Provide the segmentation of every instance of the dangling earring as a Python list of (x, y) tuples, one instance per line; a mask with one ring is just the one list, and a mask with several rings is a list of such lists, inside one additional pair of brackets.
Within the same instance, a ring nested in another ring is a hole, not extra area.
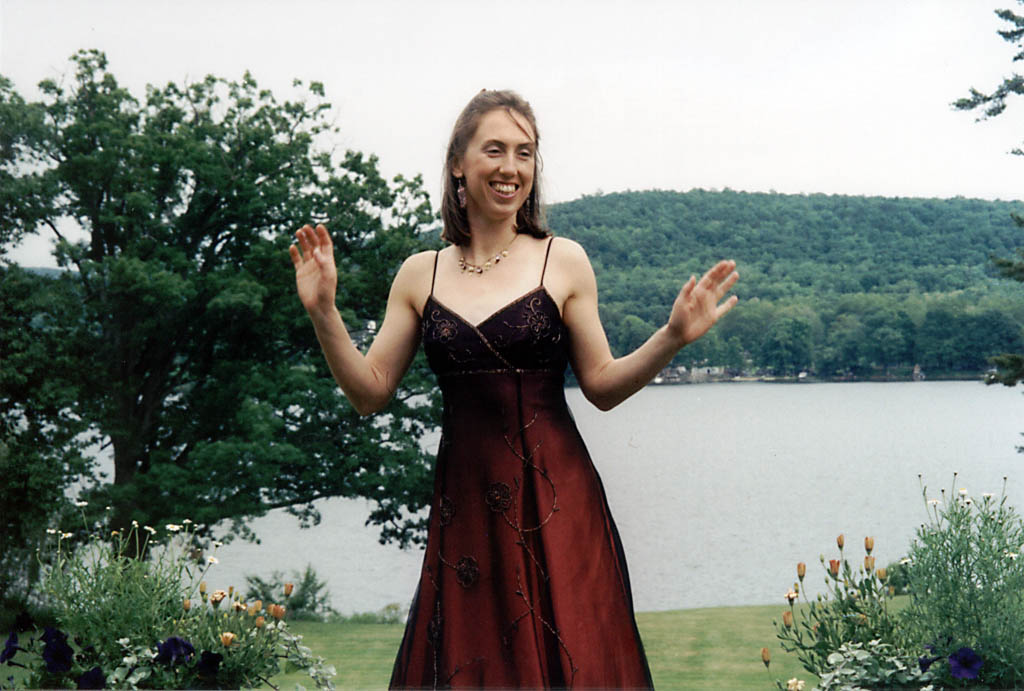
[(466, 190), (464, 184), (464, 178), (459, 178), (457, 184), (457, 196), (459, 203), (460, 208), (466, 208), (467, 203), (466, 194)]

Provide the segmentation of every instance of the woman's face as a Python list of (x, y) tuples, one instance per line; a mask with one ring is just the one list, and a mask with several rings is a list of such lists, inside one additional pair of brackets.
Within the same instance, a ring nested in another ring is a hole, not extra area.
[(452, 167), (455, 177), (465, 177), (467, 209), (471, 217), (475, 214), (494, 221), (514, 216), (529, 196), (533, 183), (535, 168), (535, 139), (533, 131), (525, 117), (514, 111), (495, 108), (482, 116), (462, 158)]

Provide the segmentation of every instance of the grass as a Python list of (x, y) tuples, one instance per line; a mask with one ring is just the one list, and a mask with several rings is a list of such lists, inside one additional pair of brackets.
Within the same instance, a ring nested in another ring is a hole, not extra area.
[[(784, 653), (778, 644), (771, 621), (780, 617), (784, 606), (749, 606), (638, 613), (637, 620), (656, 687), (662, 689), (771, 689), (775, 678), (784, 682), (793, 677), (804, 679), (809, 689), (818, 681), (802, 669), (795, 657)], [(326, 623), (294, 622), (290, 628), (304, 636), (304, 643), (339, 671), (335, 681), (339, 689), (386, 689), (403, 631), (403, 625), (344, 622)], [(274, 683), (284, 689), (294, 688), (297, 683), (308, 687), (308, 680), (301, 672), (275, 677)], [(760, 647), (768, 647), (773, 657), (769, 675), (760, 660)]]

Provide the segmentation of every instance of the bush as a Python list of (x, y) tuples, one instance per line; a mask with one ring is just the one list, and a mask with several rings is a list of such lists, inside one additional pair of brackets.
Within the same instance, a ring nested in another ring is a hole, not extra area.
[(322, 621), (337, 613), (330, 605), (331, 597), (326, 588), (326, 582), (318, 580), (317, 575), (311, 564), (308, 564), (303, 572), (293, 571), (291, 580), (286, 580), (282, 572), (274, 571), (270, 579), (265, 580), (253, 575), (245, 575), (248, 588), (246, 595), (248, 599), (270, 601), (283, 596), (288, 598), (289, 613), (292, 619), (311, 620)]
[[(821, 678), (820, 689), (903, 688), (933, 681), (937, 687), (1021, 688), (1024, 684), (1024, 521), (1007, 503), (1004, 485), (1001, 497), (986, 493), (975, 499), (963, 488), (956, 490), (956, 474), (952, 490), (938, 498), (928, 498), (926, 488), (921, 485), (929, 518), (917, 531), (906, 560), (875, 571), (871, 538), (865, 538), (865, 562), (855, 570), (844, 557), (844, 535), (837, 539), (840, 555), (825, 566), (828, 593), (795, 608), (806, 570), (805, 564), (798, 564), (798, 581), (786, 595), (790, 605), (780, 623), (773, 622), (784, 650), (795, 653), (805, 668)], [(889, 607), (897, 588), (905, 587), (909, 604), (898, 613)]]
[(208, 595), (202, 578), (214, 557), (201, 566), (189, 562), (185, 549), (191, 537), (187, 526), (166, 526), (170, 538), (165, 545), (154, 545), (156, 529), (134, 526), (126, 535), (113, 534), (110, 543), (96, 535), (78, 549), (67, 548), (69, 533), (54, 533), (55, 559), (43, 582), (43, 590), (58, 625), (26, 639), (12, 631), (0, 660), (27, 668), (29, 686), (47, 688), (232, 688), (260, 686), (281, 670), (281, 662), (308, 670), (316, 686), (329, 689), (334, 671), (299, 643), (302, 638), (291, 633), (284, 620), (286, 610), (282, 605), (240, 601), (238, 596), (219, 589)]
[(822, 675), (817, 691), (846, 691), (863, 687), (881, 688), (917, 688), (931, 681), (932, 673), (921, 669), (917, 658), (899, 650), (893, 646), (874, 640), (866, 644), (856, 643), (845, 643), (827, 658), (828, 667)]
[(905, 558), (888, 564), (886, 568), (888, 575), (887, 584), (892, 588), (895, 595), (907, 595), (909, 592), (909, 582), (908, 578), (909, 564), (909, 559)]
[(802, 563), (797, 566), (798, 581), (787, 594), (790, 609), (783, 613), (781, 622), (772, 622), (784, 650), (795, 653), (806, 670), (820, 677), (831, 669), (830, 656), (848, 643), (868, 644), (874, 642), (898, 645), (897, 621), (889, 606), (893, 594), (886, 582), (886, 569), (875, 570), (874, 559), (870, 554), (874, 546), (873, 538), (865, 538), (866, 555), (863, 564), (854, 568), (845, 557), (845, 535), (837, 537), (839, 559), (830, 559), (826, 567), (824, 556), (819, 557), (825, 572), (826, 593), (810, 601), (803, 592), (804, 607), (796, 608), (806, 571), (806, 565)]
[(406, 609), (397, 603), (390, 603), (379, 610), (375, 612), (367, 612), (357, 613), (339, 618), (349, 623), (368, 624), (399, 624), (404, 622), (406, 617)]
[(928, 499), (926, 488), (922, 488), (930, 520), (920, 527), (910, 549), (907, 575), (910, 602), (900, 619), (908, 639), (924, 655), (925, 663), (941, 663), (939, 681), (952, 684), (953, 679), (977, 679), (977, 683), (999, 688), (1016, 688), (1024, 684), (1024, 559), (1019, 557), (1024, 547), (1024, 523), (1007, 501), (1004, 484), (1002, 495), (985, 494), (973, 499), (964, 487), (957, 491), (955, 474), (953, 489), (939, 498)]

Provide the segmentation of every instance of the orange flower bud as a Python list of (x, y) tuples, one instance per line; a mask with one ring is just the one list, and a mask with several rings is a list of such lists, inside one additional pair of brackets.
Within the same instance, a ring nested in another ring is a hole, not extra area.
[(284, 618), (286, 613), (286, 608), (281, 605), (273, 605), (274, 609), (269, 611), (275, 619), (280, 620)]
[(792, 611), (787, 610), (783, 612), (782, 617), (783, 623), (786, 628), (791, 628), (793, 624), (793, 616)]
[(183, 608), (185, 612), (189, 611), (191, 607), (191, 603), (190, 599), (184, 599), (183, 602)]
[(873, 537), (868, 536), (864, 538), (864, 543), (867, 554), (871, 554), (874, 547), (874, 541)]
[(798, 594), (795, 591), (791, 590), (785, 594), (785, 597), (791, 606), (798, 598)]
[(264, 616), (260, 615), (255, 618), (254, 622), (255, 628), (262, 628), (265, 624), (265, 620)]
[(232, 607), (235, 612), (246, 611), (247, 608), (245, 604), (237, 601), (232, 603)]
[(797, 571), (798, 579), (802, 582), (805, 576), (806, 572), (806, 564), (803, 562), (799, 562), (797, 565)]
[(837, 544), (839, 549), (842, 550), (844, 547), (845, 542), (845, 538), (844, 534), (839, 534), (836, 539)]
[(896, 591), (895, 586), (889, 586), (888, 591), (890, 596), (894, 596)]
[(290, 582), (286, 582), (284, 585), (284, 593), (285, 597), (289, 597), (292, 593), (294, 588), (294, 584)]
[(232, 585), (233, 586), (229, 586), (228, 592), (228, 596), (232, 596), (234, 592), (234, 586)]
[(829, 559), (829, 571), (833, 577), (838, 577), (840, 568), (840, 561), (836, 559)]
[(253, 604), (257, 613), (263, 610), (263, 605), (262, 600), (257, 599)]
[(880, 567), (876, 572), (877, 577), (882, 581), (886, 580), (887, 576), (887, 569), (884, 567)]
[(865, 570), (869, 573), (874, 570), (875, 564), (875, 556), (865, 556), (864, 560), (864, 564)]
[(767, 669), (770, 664), (770, 652), (768, 648), (764, 647), (761, 650), (761, 659)]
[(207, 585), (206, 581), (202, 581), (199, 586), (199, 590), (200, 594), (205, 594), (207, 590)]
[(231, 645), (235, 641), (236, 637), (235, 633), (229, 632), (222, 632), (220, 637), (223, 645), (227, 647)]
[(793, 584), (793, 588), (792, 588), (795, 593), (799, 593), (800, 591), (799, 583), (794, 582), (796, 583)]

